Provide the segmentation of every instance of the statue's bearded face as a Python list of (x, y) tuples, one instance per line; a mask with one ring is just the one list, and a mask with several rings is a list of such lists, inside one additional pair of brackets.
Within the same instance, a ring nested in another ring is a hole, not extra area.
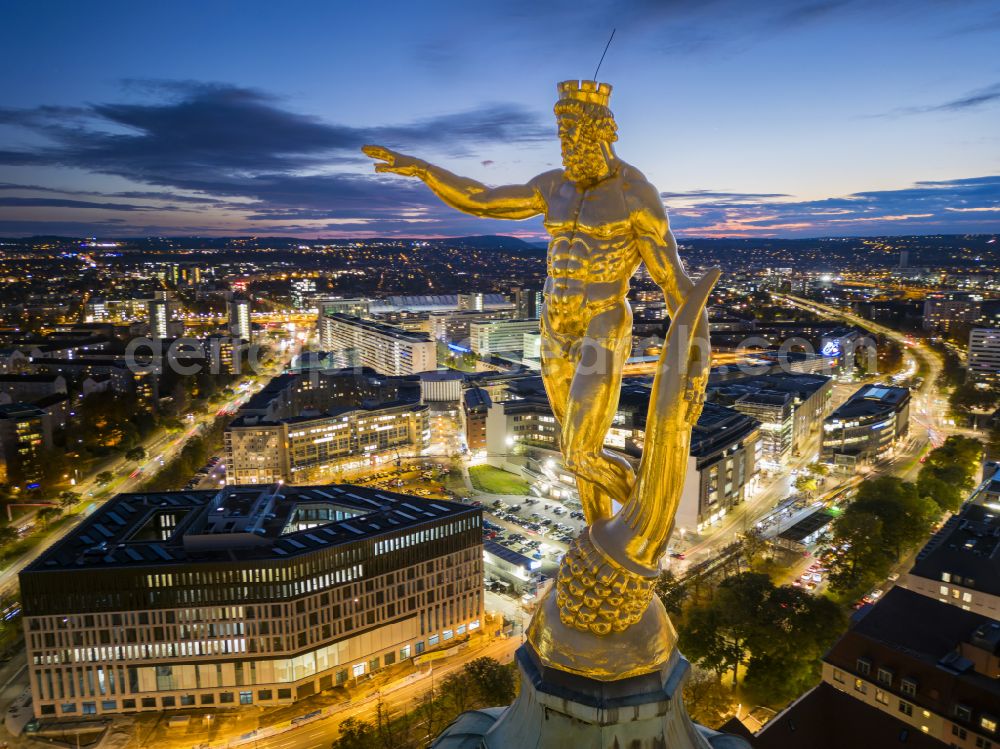
[(607, 160), (595, 123), (589, 118), (566, 114), (558, 118), (559, 135), (561, 143), (562, 160), (567, 178), (575, 182), (588, 182), (598, 180), (607, 173)]

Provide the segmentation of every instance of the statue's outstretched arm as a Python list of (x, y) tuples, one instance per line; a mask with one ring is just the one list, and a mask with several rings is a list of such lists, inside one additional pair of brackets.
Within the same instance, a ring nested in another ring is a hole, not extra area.
[(630, 217), (641, 257), (651, 277), (662, 288), (670, 314), (675, 314), (695, 284), (687, 274), (679, 256), (676, 241), (670, 229), (668, 218), (656, 189), (649, 182), (633, 185), (629, 197), (631, 205)]
[[(631, 216), (633, 228), (636, 234), (640, 256), (652, 278), (663, 291), (666, 304), (672, 318), (677, 314), (681, 306), (693, 291), (695, 284), (687, 274), (679, 255), (676, 241), (670, 229), (668, 220), (658, 193), (648, 182), (634, 186), (630, 197), (633, 201)], [(693, 360), (689, 375), (693, 379), (707, 379), (709, 364), (710, 331), (707, 311), (703, 308), (694, 323), (692, 354)]]
[(383, 147), (369, 145), (362, 148), (366, 155), (384, 163), (376, 163), (375, 172), (390, 173), (419, 177), (446, 204), (461, 211), (481, 217), (512, 219), (525, 219), (544, 212), (545, 204), (543, 197), (535, 184), (505, 186), (490, 188), (477, 181), (459, 176), (417, 158), (400, 154)]

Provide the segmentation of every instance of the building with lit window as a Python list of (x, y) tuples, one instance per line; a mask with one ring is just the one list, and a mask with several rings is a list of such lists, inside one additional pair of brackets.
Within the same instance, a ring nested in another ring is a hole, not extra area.
[(177, 333), (176, 326), (172, 324), (172, 316), (173, 312), (171, 302), (166, 299), (156, 298), (147, 301), (149, 334), (152, 339), (165, 339), (173, 336)]
[(0, 481), (18, 484), (29, 484), (39, 481), (43, 472), (42, 464), (45, 451), (52, 447), (52, 429), (50, 415), (44, 410), (35, 405), (24, 403), (13, 403), (6, 405), (0, 405)]
[(941, 602), (1000, 620), (1000, 505), (993, 501), (990, 490), (997, 483), (994, 479), (985, 488), (982, 504), (978, 502), (966, 504), (958, 515), (952, 515), (918, 555), (911, 569), (900, 581), (901, 585)]
[(502, 465), (510, 454), (536, 448), (554, 452), (559, 450), (560, 431), (539, 376), (511, 380), (505, 383), (503, 396), (494, 395), (486, 417), (486, 446), (488, 459), (498, 465)]
[(330, 314), (343, 314), (356, 317), (368, 317), (370, 309), (371, 301), (364, 298), (348, 298), (328, 296), (314, 296), (309, 302), (309, 306), (317, 309), (320, 317)]
[(866, 385), (856, 392), (824, 421), (821, 460), (840, 468), (851, 470), (863, 464), (873, 462), (890, 456), (895, 446), (908, 432), (910, 393), (909, 388), (879, 385)]
[(251, 341), (252, 331), (250, 312), (250, 300), (244, 297), (235, 297), (227, 304), (228, 314), (229, 335), (244, 341)]
[(437, 368), (437, 346), (426, 333), (404, 331), (395, 327), (343, 314), (334, 313), (321, 316), (319, 325), (321, 346), (324, 350), (336, 353), (344, 358), (343, 365), (368, 367), (385, 375), (411, 375)]
[(39, 718), (290, 703), (357, 679), (440, 646), (455, 645), (481, 626), (483, 614), (483, 548), (479, 508), (345, 485), (295, 488), (281, 485), (221, 490), (118, 495), (102, 505), (69, 535), (52, 546), (20, 573), (25, 638), (33, 708)]
[(524, 334), (539, 333), (539, 319), (513, 319), (511, 320), (501, 320), (474, 322), (470, 325), (469, 337), (472, 350), (477, 354), (484, 356), (514, 352), (522, 352), (524, 348)]
[(308, 308), (312, 297), (316, 295), (316, 283), (314, 279), (310, 278), (293, 278), (290, 283), (290, 295), (293, 308), (300, 310)]
[(748, 415), (760, 422), (761, 448), (761, 456), (775, 463), (784, 463), (791, 454), (793, 431), (793, 402), (790, 394), (770, 391), (747, 392), (736, 398), (730, 406), (736, 410)]
[(718, 522), (747, 499), (760, 462), (760, 423), (755, 419), (739, 411), (712, 403), (706, 403), (698, 421), (692, 429), (689, 462), (675, 523), (678, 529), (701, 531)]
[(464, 390), (462, 402), (462, 420), (464, 428), (465, 442), (469, 450), (474, 451), (484, 450), (486, 446), (486, 422), (492, 403), (488, 392), (481, 388), (473, 387)]
[(1000, 622), (897, 586), (876, 603), (853, 616), (851, 629), (822, 657), (822, 682), (769, 722), (750, 742), (755, 749), (840, 749), (844, 747), (913, 747), (917, 749), (996, 749), (1000, 744)]
[[(688, 469), (676, 521), (676, 527), (691, 531), (700, 530), (718, 521), (747, 498), (760, 462), (760, 426), (757, 420), (734, 409), (707, 402), (692, 434)], [(539, 377), (524, 377), (508, 383), (506, 399), (491, 403), (486, 420), (487, 461), (496, 466), (516, 471), (517, 456), (526, 460), (528, 466), (559, 460), (560, 431)], [(619, 406), (603, 445), (621, 454), (637, 465), (644, 449), (646, 421), (651, 389), (647, 382), (626, 381), (621, 388)]]
[(470, 310), (481, 311), (486, 308), (489, 295), (481, 293), (459, 293), (457, 296), (457, 306), (459, 310)]
[(239, 374), (242, 369), (242, 363), (249, 349), (249, 343), (234, 336), (211, 335), (201, 339), (201, 343), (204, 349), (210, 372), (217, 373)]
[(976, 382), (994, 383), (1000, 381), (1000, 328), (975, 328), (970, 331), (967, 365), (969, 378)]
[(419, 402), (419, 384), (379, 376), (374, 371), (332, 370), (283, 375), (275, 378), (240, 409), (236, 419), (227, 426), (224, 434), (227, 480), (236, 485), (265, 484), (281, 481), (299, 484), (323, 482), (386, 462), (418, 455), (430, 445), (428, 406)]
[(139, 298), (111, 299), (102, 297), (92, 297), (84, 304), (84, 319), (86, 323), (101, 322), (128, 322), (141, 320), (147, 312), (147, 301)]
[[(40, 358), (32, 360), (32, 368), (38, 372), (63, 375), (67, 380), (79, 382), (97, 378), (109, 380), (111, 389), (118, 392), (135, 394), (141, 402), (147, 405), (152, 404), (158, 397), (157, 377), (148, 357), (143, 357), (144, 351), (140, 350), (134, 363), (127, 356), (113, 355), (68, 359)], [(137, 363), (142, 366), (132, 366)]]
[(421, 404), (389, 404), (332, 411), (321, 415), (284, 419), (274, 423), (262, 422), (254, 417), (240, 417), (227, 427), (225, 433), (227, 476), (231, 482), (239, 485), (266, 483), (279, 480), (295, 484), (304, 484), (352, 474), (385, 463), (420, 455), (430, 444), (428, 407)]
[(428, 316), (428, 326), (431, 337), (435, 340), (458, 345), (463, 348), (470, 349), (470, 332), (472, 324), (477, 323), (508, 319), (512, 318), (512, 311), (503, 309), (493, 309), (491, 310), (467, 310), (430, 312)]
[(543, 303), (543, 295), (541, 290), (521, 287), (517, 287), (512, 290), (512, 300), (515, 306), (514, 317), (521, 319), (535, 319), (539, 318)]
[[(768, 459), (769, 455), (787, 456), (789, 446), (793, 453), (798, 454), (807, 449), (810, 438), (822, 428), (824, 418), (830, 411), (834, 379), (827, 375), (777, 372), (776, 373), (737, 378), (709, 384), (707, 396), (712, 401), (735, 408), (759, 420), (761, 424), (763, 456)], [(786, 395), (791, 399), (791, 424), (784, 405)], [(746, 396), (765, 396), (772, 396), (762, 401), (749, 398), (741, 403), (740, 399)]]
[(953, 325), (972, 324), (978, 322), (982, 311), (983, 295), (976, 293), (957, 291), (942, 291), (928, 294), (924, 301), (923, 326), (925, 330), (936, 332), (947, 332)]

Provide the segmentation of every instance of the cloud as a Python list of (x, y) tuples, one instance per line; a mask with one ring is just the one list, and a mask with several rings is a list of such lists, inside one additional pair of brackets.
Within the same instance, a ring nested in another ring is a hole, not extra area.
[[(455, 224), (455, 216), (421, 186), (405, 180), (356, 173), (370, 167), (359, 146), (371, 142), (453, 156), (471, 155), (481, 143), (532, 143), (554, 137), (548, 117), (513, 104), (498, 103), (400, 124), (365, 127), (346, 126), (287, 109), (278, 98), (256, 89), (183, 81), (129, 81), (128, 88), (154, 97), (152, 101), (102, 103), (80, 108), (0, 109), (0, 122), (30, 131), (42, 144), (28, 149), (0, 151), (0, 165), (62, 167), (125, 178), (137, 184), (137, 189), (112, 193), (97, 193), (34, 185), (2, 184), (0, 189), (161, 201), (166, 205), (155, 208), (198, 211), (244, 210), (250, 222), (307, 219), (345, 225), (350, 218), (361, 226), (376, 218), (403, 229), (415, 221), (397, 215), (408, 208), (427, 210), (426, 223), (436, 218)], [(66, 208), (108, 208), (102, 205), (62, 199), (47, 205)], [(40, 198), (19, 198), (0, 206), (23, 207), (44, 205)], [(138, 206), (121, 204), (124, 211), (140, 210)]]
[(170, 210), (170, 207), (157, 207), (145, 205), (138, 205), (123, 203), (113, 203), (52, 198), (10, 197), (0, 197), (0, 208), (6, 207), (29, 208), (39, 207), (50, 208), (80, 208), (125, 211), (150, 210)]
[[(219, 84), (135, 81), (128, 86), (154, 98), (140, 103), (113, 102), (74, 108), (0, 109), (0, 121), (30, 131), (35, 146), (0, 151), (0, 165), (59, 167), (122, 178), (135, 186), (102, 191), (11, 181), (0, 183), (0, 233), (168, 234), (283, 233), (335, 236), (436, 236), (497, 233), (544, 234), (540, 219), (519, 223), (485, 220), (452, 211), (418, 181), (372, 174), (357, 148), (366, 141), (447, 154), (473, 153), (481, 143), (516, 142), (529, 145), (552, 136), (547, 117), (511, 105), (496, 104), (412, 122), (366, 128), (341, 125), (287, 109), (279, 99), (257, 90)], [(890, 233), (990, 231), (1000, 200), (1000, 176), (920, 182), (901, 190), (862, 192), (806, 202), (781, 193), (699, 189), (661, 194), (676, 228), (686, 235), (805, 236)], [(24, 212), (41, 208), (49, 219), (29, 220)], [(122, 214), (112, 220), (106, 211)]]
[[(641, 50), (641, 59), (649, 61), (649, 52), (672, 57), (683, 57), (731, 54), (759, 44), (771, 43), (782, 34), (792, 34), (803, 28), (842, 20), (895, 27), (899, 19), (914, 13), (931, 13), (939, 9), (940, 0), (883, 0), (877, 3), (860, 0), (769, 0), (760, 3), (743, 0), (611, 0), (595, 3), (581, 3), (576, 0), (507, 0), (502, 15), (457, 11), (440, 24), (435, 37), (412, 44), (414, 62), (427, 68), (436, 76), (463, 75), (470, 61), (481, 57), (485, 35), (489, 44), (518, 49), (519, 53), (534, 56), (557, 37), (562, 48), (573, 51), (566, 58), (584, 75), (590, 75), (613, 28), (617, 32), (606, 62), (612, 67), (623, 57), (621, 46)], [(468, 34), (468, 27), (478, 24), (489, 24), (480, 33)]]
[(288, 173), (363, 160), (358, 148), (368, 141), (392, 146), (431, 147), (442, 153), (465, 154), (471, 145), (487, 142), (528, 142), (552, 137), (552, 128), (538, 114), (512, 104), (497, 104), (403, 124), (361, 128), (332, 123), (283, 108), (277, 98), (259, 90), (224, 85), (181, 82), (151, 82), (152, 90), (167, 92), (170, 98), (150, 103), (108, 103), (70, 110), (48, 107), (0, 110), (0, 122), (21, 126), (47, 138), (49, 145), (32, 149), (0, 152), (0, 164), (30, 163), (77, 167), (172, 186), (180, 176), (219, 174), (235, 180), (245, 174)]
[(972, 109), (976, 109), (997, 102), (1000, 98), (1000, 82), (995, 84), (969, 92), (956, 98), (937, 104), (898, 108), (877, 116), (884, 117), (896, 117), (937, 112), (960, 112)]
[(844, 196), (810, 201), (798, 201), (782, 195), (697, 191), (663, 195), (674, 225), (680, 233), (695, 236), (774, 236), (778, 235), (811, 236), (917, 233), (924, 231), (948, 233), (995, 231), (995, 214), (1000, 211), (1000, 175), (976, 178), (918, 182), (912, 187), (895, 190), (859, 192)]
[(724, 192), (708, 190), (696, 190), (685, 192), (667, 192), (661, 193), (661, 197), (666, 201), (683, 200), (691, 200), (698, 201), (708, 199), (715, 201), (727, 201), (735, 203), (752, 202), (769, 199), (788, 198), (788, 195), (780, 193), (752, 193)]

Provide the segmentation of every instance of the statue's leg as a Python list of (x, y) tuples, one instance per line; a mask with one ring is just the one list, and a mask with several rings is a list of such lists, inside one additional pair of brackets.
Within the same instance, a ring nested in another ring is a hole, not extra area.
[[(580, 452), (570, 447), (572, 436), (567, 436), (565, 429), (571, 390), (579, 361), (581, 337), (556, 333), (552, 330), (543, 313), (540, 329), (541, 339), (542, 378), (551, 407), (562, 432), (561, 446), (569, 468), (570, 455), (576, 455)], [(581, 504), (588, 522), (598, 517), (610, 517), (611, 501), (598, 485), (581, 474), (580, 470), (571, 468), (576, 476)]]
[(570, 353), (572, 342), (568, 337), (553, 332), (543, 316), (540, 326), (541, 344), (541, 370), (543, 383), (555, 418), (560, 426), (564, 423), (569, 391), (576, 364)]
[(567, 466), (577, 475), (581, 498), (588, 522), (612, 516), (612, 500), (624, 503), (630, 494), (635, 475), (627, 460), (604, 449), (604, 442), (618, 406), (623, 369), (631, 347), (630, 332), (631, 317), (627, 308), (616, 307), (595, 316), (588, 327), (588, 333), (577, 347), (576, 365), (569, 391), (562, 427), (562, 447)]

